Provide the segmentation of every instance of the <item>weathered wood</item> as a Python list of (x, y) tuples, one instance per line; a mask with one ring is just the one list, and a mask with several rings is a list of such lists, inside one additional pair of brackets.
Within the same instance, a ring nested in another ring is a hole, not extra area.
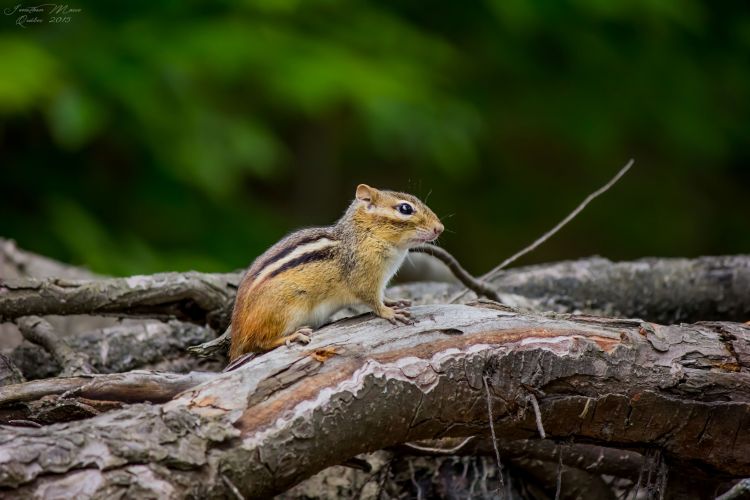
[(31, 401), (50, 395), (65, 395), (97, 400), (128, 402), (165, 402), (181, 392), (213, 378), (216, 374), (209, 372), (192, 372), (185, 374), (163, 373), (139, 370), (115, 374), (95, 374), (37, 380), (0, 387), (0, 406), (20, 402)]
[[(748, 351), (750, 328), (728, 324), (665, 326), (633, 320), (519, 314), (489, 307), (456, 305), (414, 307), (416, 325), (396, 327), (367, 315), (341, 321), (318, 331), (310, 345), (279, 349), (255, 359), (234, 371), (221, 374), (162, 405), (137, 404), (83, 421), (37, 428), (0, 429), (0, 487), (13, 488), (16, 496), (90, 495), (98, 498), (120, 494), (166, 498), (232, 496), (229, 483), (249, 498), (275, 494), (320, 470), (355, 455), (406, 442), (448, 436), (487, 434), (486, 378), (495, 412), (495, 429), (501, 440), (535, 439), (538, 434), (532, 409), (524, 405), (530, 390), (537, 396), (546, 433), (550, 439), (636, 449), (658, 448), (669, 463), (686, 461), (720, 477), (750, 476), (750, 369), (736, 353)], [(731, 328), (733, 339), (721, 332)]]
[(521, 268), (505, 271), (492, 284), (502, 293), (519, 295), (530, 301), (534, 310), (568, 312), (581, 311), (609, 317), (635, 317), (665, 324), (714, 320), (743, 322), (750, 320), (750, 255), (700, 257), (695, 259), (673, 258), (646, 258), (633, 261), (614, 262), (601, 258), (594, 258)]
[(11, 359), (0, 353), (0, 387), (7, 385), (15, 384), (23, 382), (24, 378), (22, 373)]
[(61, 375), (66, 376), (81, 375), (95, 373), (96, 371), (90, 364), (87, 356), (70, 348), (66, 341), (58, 336), (55, 332), (51, 324), (42, 318), (37, 316), (25, 316), (15, 321), (18, 326), (25, 339), (44, 348), (48, 352), (62, 368)]
[[(66, 342), (73, 350), (86, 356), (96, 370), (102, 373), (113, 373), (142, 368), (150, 365), (163, 364), (186, 356), (186, 346), (211, 340), (215, 335), (212, 329), (204, 326), (174, 320), (167, 322), (142, 320), (138, 321), (129, 320), (114, 326), (86, 331), (66, 338)], [(12, 351), (10, 357), (29, 380), (50, 377), (59, 373), (62, 367), (45, 350), (30, 344), (23, 344)], [(191, 369), (208, 369), (197, 367), (198, 361), (191, 363)]]
[[(750, 255), (703, 257), (696, 259), (647, 259), (616, 263), (600, 258), (594, 258), (507, 270), (492, 282), (503, 302), (539, 311), (575, 312), (580, 311), (608, 316), (635, 317), (665, 323), (707, 320), (746, 321), (750, 316)], [(24, 315), (83, 314), (178, 319), (212, 326), (218, 332), (227, 328), (240, 273), (212, 274), (191, 272), (90, 280), (51, 279), (37, 280), (0, 280), (0, 321), (9, 321)], [(443, 302), (458, 290), (456, 285), (416, 284), (396, 287), (402, 295), (420, 299), (422, 303)], [(468, 294), (463, 301), (474, 301), (474, 294)]]
[(224, 327), (228, 324), (232, 303), (241, 274), (212, 274), (190, 272), (186, 273), (165, 273), (146, 276), (134, 276), (126, 278), (111, 278), (96, 280), (71, 280), (58, 278), (17, 280), (12, 279), (0, 281), (0, 321), (8, 321), (22, 316), (59, 314), (63, 315), (76, 314), (107, 315), (171, 319), (173, 318)]

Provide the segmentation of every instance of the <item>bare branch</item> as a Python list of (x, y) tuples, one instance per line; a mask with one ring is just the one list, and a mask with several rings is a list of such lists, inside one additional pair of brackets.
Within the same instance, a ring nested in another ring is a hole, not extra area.
[(498, 489), (500, 493), (503, 488), (503, 471), (501, 459), (497, 443), (497, 438), (495, 432), (494, 418), (492, 408), (492, 398), (486, 376), (483, 376), (482, 379), (486, 394), (486, 399), (488, 414), (488, 421), (491, 433), (493, 447), (495, 452), (496, 464), (498, 468), (498, 476), (499, 480)]
[[(71, 349), (87, 356), (91, 364), (98, 372), (105, 373), (122, 372), (177, 361), (181, 358), (192, 359), (189, 370), (207, 370), (205, 364), (186, 355), (186, 346), (211, 340), (216, 335), (211, 328), (190, 323), (177, 321), (162, 322), (158, 321), (140, 321), (128, 320), (114, 326), (87, 331), (68, 336), (65, 340)], [(62, 367), (44, 351), (37, 346), (22, 344), (11, 353), (11, 358), (29, 379), (47, 378), (55, 375)]]
[(216, 373), (204, 372), (192, 372), (185, 374), (163, 373), (140, 370), (116, 374), (101, 374), (36, 380), (8, 386), (0, 387), (0, 406), (17, 402), (32, 401), (50, 395), (61, 395), (65, 397), (79, 397), (95, 400), (130, 402), (162, 402), (167, 401), (179, 393), (215, 377)]
[(62, 368), (61, 376), (72, 376), (90, 374), (97, 372), (90, 364), (87, 356), (70, 348), (64, 339), (58, 337), (51, 324), (39, 316), (27, 316), (15, 320), (18, 326), (25, 339), (33, 343), (41, 346), (51, 354)]
[[(647, 259), (614, 263), (605, 259), (593, 258), (512, 269), (495, 278), (492, 283), (503, 302), (524, 307), (530, 309), (564, 312), (581, 311), (609, 316), (638, 317), (666, 323), (717, 319), (722, 320), (747, 321), (750, 316), (750, 255), (677, 259)], [(70, 282), (61, 280), (0, 281), (0, 321), (8, 321), (24, 315), (81, 314), (165, 318), (176, 318), (200, 324), (208, 323), (218, 332), (227, 327), (240, 273), (206, 274), (192, 272), (160, 274), (151, 276)], [(392, 290), (423, 303), (445, 302), (456, 287), (446, 284), (416, 283), (396, 287)]]
[(533, 393), (529, 393), (528, 397), (532, 405), (534, 411), (537, 428), (541, 439), (546, 439), (546, 434), (542, 421), (541, 414), (538, 402), (535, 395)]
[(630, 159), (622, 169), (608, 182), (603, 186), (589, 195), (569, 214), (555, 226), (531, 244), (502, 262), (482, 277), (486, 279), (494, 277), (496, 273), (506, 267), (513, 262), (532, 251), (551, 237), (576, 217), (593, 200), (610, 189), (631, 168), (634, 163), (634, 159)]
[(231, 342), (231, 327), (230, 325), (222, 335), (211, 340), (197, 345), (193, 345), (187, 348), (188, 352), (199, 357), (209, 357), (219, 355), (227, 355)]
[(500, 303), (500, 298), (496, 292), (489, 283), (476, 279), (462, 267), (458, 261), (447, 251), (434, 245), (421, 245), (410, 250), (412, 252), (424, 253), (437, 258), (446, 264), (455, 277), (465, 286), (470, 290), (475, 292), (479, 296), (485, 296)]
[[(603, 186), (589, 195), (569, 214), (555, 226), (529, 245), (505, 260), (488, 272), (482, 276), (482, 280), (489, 280), (495, 277), (499, 271), (503, 269), (521, 257), (531, 252), (554, 235), (577, 216), (589, 203), (599, 196), (607, 191), (631, 168), (634, 163), (634, 159), (630, 159), (624, 167), (608, 182)], [(463, 291), (451, 298), (450, 302), (454, 303), (467, 292)]]
[(240, 274), (206, 274), (189, 272), (185, 273), (169, 273), (123, 278), (111, 278), (92, 281), (55, 279), (18, 281), (14, 280), (0, 281), (0, 321), (6, 321), (29, 315), (74, 314), (106, 315), (170, 319), (179, 319), (213, 326), (222, 331), (228, 324), (232, 304)]

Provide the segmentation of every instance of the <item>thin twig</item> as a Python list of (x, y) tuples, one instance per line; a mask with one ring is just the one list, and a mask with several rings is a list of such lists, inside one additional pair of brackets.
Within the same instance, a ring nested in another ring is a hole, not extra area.
[(658, 482), (657, 486), (659, 493), (659, 500), (664, 500), (665, 495), (667, 486), (668, 477), (669, 469), (664, 457), (662, 457), (659, 473), (657, 478)]
[[(630, 159), (622, 169), (608, 182), (603, 186), (589, 195), (569, 214), (554, 227), (532, 243), (515, 254), (505, 260), (481, 277), (481, 280), (488, 281), (494, 278), (498, 272), (516, 260), (532, 251), (550, 238), (577, 216), (589, 203), (612, 187), (631, 168), (634, 163), (634, 159)], [(451, 304), (461, 298), (468, 290), (463, 290), (450, 299)]]
[(579, 418), (583, 419), (587, 415), (592, 399), (593, 398), (588, 397), (587, 396), (585, 405), (582, 411), (579, 415)]
[(387, 463), (381, 470), (383, 474), (379, 481), (378, 488), (376, 496), (376, 500), (380, 500), (381, 496), (391, 468), (393, 459), (390, 459)]
[(475, 278), (467, 271), (462, 267), (455, 257), (445, 250), (434, 245), (425, 244), (410, 249), (411, 252), (425, 253), (437, 258), (443, 262), (460, 282), (470, 290), (475, 292), (479, 296), (485, 296), (494, 301), (501, 302), (500, 297), (490, 284), (484, 281)]
[(222, 480), (229, 489), (233, 494), (237, 500), (245, 500), (245, 498), (239, 490), (233, 483), (226, 475), (222, 474), (221, 476)]
[(487, 280), (497, 272), (524, 255), (532, 251), (555, 234), (572, 220), (593, 200), (610, 189), (631, 168), (634, 163), (634, 159), (630, 159), (624, 167), (608, 182), (603, 186), (586, 197), (576, 208), (554, 227), (528, 246), (502, 262), (497, 266), (483, 276)]
[(563, 463), (563, 446), (562, 444), (558, 446), (558, 466), (556, 482), (556, 487), (555, 500), (560, 500), (561, 490), (562, 477)]
[(635, 484), (634, 489), (632, 500), (636, 500), (638, 497), (639, 490), (641, 486), (643, 479), (644, 471), (647, 465), (648, 458), (644, 453), (644, 460), (639, 472), (638, 478)]
[(483, 380), (486, 393), (490, 429), (491, 431), (492, 441), (495, 453), (498, 469), (498, 475), (499, 479), (498, 492), (500, 493), (504, 485), (502, 464), (501, 463), (500, 453), (498, 448), (494, 425), (494, 419), (492, 409), (491, 396), (486, 376), (484, 376)]
[(13, 419), (6, 422), (10, 425), (14, 425), (28, 427), (40, 428), (43, 426), (37, 422), (25, 419)]
[(417, 500), (422, 500), (423, 497), (422, 490), (418, 482), (417, 482), (414, 468), (412, 460), (408, 461), (410, 472), (410, 476), (411, 481), (415, 488), (417, 492)]
[(474, 440), (477, 436), (469, 436), (456, 446), (449, 448), (430, 447), (418, 445), (413, 443), (402, 443), (402, 446), (419, 452), (432, 454), (435, 455), (455, 455), (465, 447), (470, 441)]
[(540, 437), (545, 440), (546, 434), (542, 421), (541, 414), (537, 399), (533, 393), (529, 393), (528, 397), (531, 403), (534, 410), (536, 423)]

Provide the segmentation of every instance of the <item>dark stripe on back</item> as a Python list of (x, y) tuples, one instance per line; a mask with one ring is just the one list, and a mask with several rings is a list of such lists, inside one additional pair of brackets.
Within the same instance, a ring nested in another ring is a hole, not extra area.
[(258, 263), (258, 268), (253, 272), (252, 277), (254, 280), (268, 266), (281, 259), (292, 252), (300, 246), (317, 241), (321, 239), (326, 238), (335, 241), (332, 237), (325, 235), (317, 234), (299, 240), (292, 243), (291, 242), (279, 251), (269, 256), (263, 261)]
[(269, 274), (268, 278), (271, 278), (291, 269), (310, 262), (328, 260), (332, 258), (335, 252), (335, 246), (309, 252), (302, 255), (291, 260)]

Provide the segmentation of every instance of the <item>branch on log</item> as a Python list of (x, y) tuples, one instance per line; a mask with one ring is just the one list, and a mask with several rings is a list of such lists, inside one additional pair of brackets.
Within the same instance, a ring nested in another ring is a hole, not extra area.
[(29, 341), (42, 347), (53, 356), (58, 365), (62, 367), (61, 376), (71, 376), (95, 373), (95, 369), (90, 364), (88, 358), (85, 354), (75, 351), (68, 345), (64, 339), (58, 337), (52, 326), (49, 322), (38, 316), (28, 316), (17, 319), (16, 323), (24, 337)]
[(495, 301), (500, 302), (500, 298), (497, 293), (489, 283), (475, 278), (463, 268), (457, 260), (448, 252), (441, 248), (431, 244), (424, 244), (411, 249), (411, 252), (423, 253), (441, 260), (450, 270), (455, 277), (467, 288), (472, 291), (478, 296), (483, 296)]
[[(73, 266), (18, 248), (14, 241), (0, 238), (0, 284), (5, 280), (13, 279), (17, 280), (22, 279), (46, 278), (51, 276), (68, 279), (93, 279), (101, 277), (83, 268)], [(114, 320), (111, 319), (72, 315), (74, 316), (45, 317), (52, 325), (55, 331), (63, 337), (67, 337), (68, 333), (107, 326)], [(10, 349), (22, 342), (22, 336), (15, 324), (10, 323), (0, 324), (0, 349)]]
[(30, 401), (51, 395), (75, 396), (93, 400), (128, 402), (165, 402), (181, 392), (215, 377), (216, 373), (206, 372), (192, 372), (184, 374), (165, 373), (137, 370), (124, 373), (112, 374), (96, 374), (38, 380), (0, 387), (0, 405)]
[(130, 492), (164, 498), (232, 494), (227, 484), (233, 484), (244, 497), (265, 497), (279, 492), (320, 470), (361, 453), (417, 440), (487, 434), (488, 428), (484, 378), (489, 382), (497, 435), (503, 440), (532, 439), (538, 435), (533, 411), (523, 406), (528, 389), (536, 391), (546, 432), (550, 439), (635, 449), (658, 448), (670, 463), (703, 467), (717, 478), (750, 476), (750, 418), (750, 367), (735, 353), (748, 351), (750, 327), (729, 324), (733, 339), (714, 325), (662, 326), (639, 321), (516, 314), (483, 306), (415, 306), (416, 325), (395, 327), (370, 315), (343, 320), (318, 331), (308, 346), (283, 347), (256, 358), (236, 370), (218, 375), (161, 406), (137, 404), (83, 421), (38, 428), (0, 429), (0, 487), (15, 488), (18, 495), (112, 494)]
[[(645, 259), (629, 262), (613, 263), (605, 259), (594, 258), (508, 270), (491, 283), (505, 304), (522, 306), (528, 309), (594, 313), (607, 316), (638, 317), (663, 323), (673, 323), (705, 320), (746, 321), (750, 318), (750, 256), (733, 256), (703, 257), (696, 259)], [(228, 325), (233, 301), (241, 273), (209, 274), (190, 272), (85, 281), (50, 279), (0, 282), (0, 321), (9, 321), (24, 315), (77, 314), (135, 316), (169, 319), (173, 318), (211, 326), (217, 331), (224, 331)], [(420, 303), (443, 302), (456, 291), (456, 286), (419, 283), (395, 288), (403, 295), (423, 298)]]
[(169, 273), (123, 278), (111, 278), (91, 281), (81, 280), (69, 280), (53, 278), (44, 280), (6, 280), (0, 283), (0, 321), (8, 321), (26, 315), (75, 314), (105, 315), (170, 319), (174, 318), (213, 326), (222, 330), (228, 325), (232, 303), (241, 274), (210, 274), (190, 272), (186, 273)]
[[(71, 349), (87, 356), (94, 368), (100, 373), (116, 373), (174, 361), (186, 355), (186, 346), (209, 341), (215, 337), (213, 330), (207, 327), (179, 321), (162, 322), (158, 321), (128, 321), (114, 326), (81, 333), (74, 336), (69, 336), (66, 340)], [(13, 351), (10, 356), (28, 379), (46, 378), (55, 375), (62, 367), (43, 350), (33, 345), (22, 344)], [(189, 369), (208, 369), (193, 358), (185, 358), (192, 361)], [(216, 371), (221, 369), (216, 365)]]

